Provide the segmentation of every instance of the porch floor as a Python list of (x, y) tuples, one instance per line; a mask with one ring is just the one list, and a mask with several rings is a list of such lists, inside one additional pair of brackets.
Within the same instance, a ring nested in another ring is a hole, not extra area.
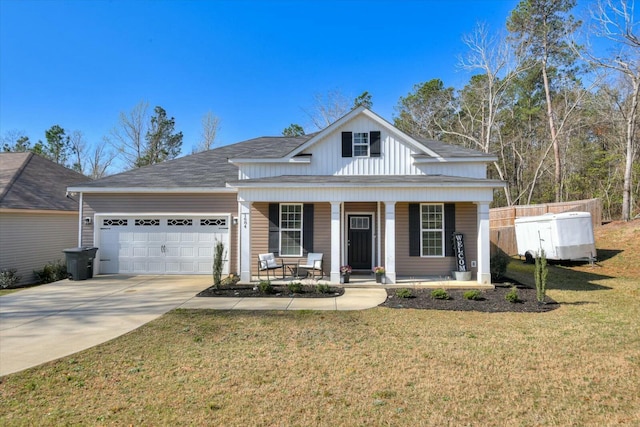
[[(494, 289), (494, 284), (485, 285), (479, 284), (476, 280), (466, 281), (458, 281), (449, 276), (397, 276), (395, 284), (384, 284), (376, 283), (374, 274), (352, 274), (348, 284), (332, 284), (346, 287), (374, 287), (393, 288), (412, 287), (429, 288), (468, 289)], [(271, 278), (270, 282), (275, 285), (287, 284), (293, 282), (300, 282), (304, 284), (314, 285), (318, 283), (330, 283), (329, 279), (326, 275), (321, 279), (315, 280), (311, 278), (298, 278), (290, 276), (286, 276), (284, 280), (280, 278), (276, 279)], [(252, 283), (256, 283), (260, 281), (259, 277), (255, 276), (252, 279)], [(261, 275), (262, 280), (266, 280), (265, 276)]]

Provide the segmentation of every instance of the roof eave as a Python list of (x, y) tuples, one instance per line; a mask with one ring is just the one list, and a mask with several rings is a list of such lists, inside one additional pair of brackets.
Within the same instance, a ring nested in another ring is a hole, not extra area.
[(414, 156), (414, 163), (418, 164), (427, 163), (486, 163), (494, 162), (498, 160), (498, 158), (494, 156), (472, 157), (450, 157), (428, 158), (422, 158)]
[(225, 187), (68, 187), (67, 190), (70, 193), (233, 193), (237, 191), (232, 188), (227, 186)]
[(373, 183), (333, 183), (329, 184), (307, 183), (298, 182), (296, 183), (272, 183), (274, 182), (262, 183), (258, 182), (244, 183), (241, 181), (226, 184), (230, 188), (272, 188), (276, 186), (288, 188), (317, 188), (320, 184), (322, 187), (347, 188), (361, 187), (376, 188), (418, 188), (422, 187), (437, 188), (503, 188), (507, 185), (504, 181), (496, 180), (487, 180), (480, 182), (451, 182), (429, 183), (389, 183), (385, 184)]
[(262, 158), (258, 159), (250, 158), (233, 158), (228, 160), (229, 163), (234, 164), (252, 164), (256, 163), (271, 164), (311, 164), (311, 156), (297, 156), (299, 157), (287, 158), (289, 157), (279, 158)]

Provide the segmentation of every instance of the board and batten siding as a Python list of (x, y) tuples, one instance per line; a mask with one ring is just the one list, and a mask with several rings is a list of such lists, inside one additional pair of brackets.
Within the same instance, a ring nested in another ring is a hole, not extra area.
[[(82, 246), (93, 246), (94, 236), (94, 227), (99, 228), (99, 224), (95, 224), (94, 215), (99, 214), (112, 213), (135, 214), (155, 213), (160, 214), (166, 213), (217, 214), (229, 214), (233, 217), (238, 217), (237, 195), (233, 193), (209, 194), (127, 194), (114, 193), (110, 194), (83, 194), (83, 218), (88, 217), (92, 218), (92, 225), (82, 225)], [(228, 250), (230, 262), (230, 272), (238, 272), (237, 253), (237, 227), (230, 223), (230, 247)]]
[[(392, 133), (367, 117), (358, 117), (332, 132), (324, 139), (305, 150), (303, 154), (311, 154), (311, 164), (281, 163), (264, 163), (240, 164), (240, 179), (293, 175), (347, 175), (351, 176), (370, 175), (437, 175), (456, 176), (482, 179), (486, 177), (487, 166), (485, 161), (459, 163), (445, 162), (438, 162), (423, 164), (415, 164), (412, 154), (417, 154), (419, 150), (400, 139), (400, 135)], [(372, 131), (381, 131), (381, 157), (342, 157), (342, 132), (355, 132), (362, 133)]]
[[(258, 254), (269, 253), (269, 244), (268, 240), (269, 230), (269, 203), (261, 202), (252, 203), (251, 210), (251, 276), (258, 276)], [(314, 203), (314, 225), (313, 252), (323, 253), (323, 269), (325, 276), (329, 275), (331, 264), (331, 226), (330, 222), (331, 214), (331, 205), (328, 203)], [(301, 259), (307, 259), (304, 257), (286, 257), (284, 262), (291, 263), (296, 263)], [(279, 269), (276, 274), (280, 273)]]
[[(452, 272), (456, 266), (455, 257), (451, 256), (429, 258), (409, 256), (409, 203), (397, 203), (396, 208), (396, 273), (401, 276), (451, 276)], [(455, 203), (456, 231), (461, 232), (464, 238), (467, 266), (471, 267), (471, 262), (477, 260), (477, 206), (472, 203)], [(469, 268), (470, 271), (477, 272), (477, 268)]]
[(20, 284), (36, 283), (37, 279), (32, 270), (42, 270), (45, 264), (59, 260), (65, 262), (64, 249), (77, 247), (78, 219), (78, 212), (58, 213), (30, 213), (26, 211), (13, 213), (0, 213), (0, 269), (17, 269), (17, 275), (21, 277)]

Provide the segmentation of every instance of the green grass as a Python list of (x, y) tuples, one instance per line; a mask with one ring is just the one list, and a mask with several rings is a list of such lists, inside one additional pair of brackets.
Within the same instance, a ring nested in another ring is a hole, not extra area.
[[(633, 271), (626, 277), (614, 277), (604, 261), (601, 267), (551, 267), (548, 295), (562, 305), (559, 309), (544, 313), (479, 313), (377, 308), (358, 312), (237, 312), (176, 310), (122, 337), (83, 352), (29, 370), (3, 377), (0, 384), (0, 425), (214, 425), (237, 426), (304, 425), (317, 426), (356, 425), (494, 425), (640, 425), (640, 285)], [(533, 281), (532, 266), (513, 261), (507, 275)]]

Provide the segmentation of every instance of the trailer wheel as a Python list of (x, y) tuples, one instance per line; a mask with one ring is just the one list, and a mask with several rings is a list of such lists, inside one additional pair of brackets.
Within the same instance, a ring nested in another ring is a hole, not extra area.
[(525, 263), (530, 264), (534, 264), (535, 262), (535, 260), (531, 252), (526, 252), (525, 257)]

